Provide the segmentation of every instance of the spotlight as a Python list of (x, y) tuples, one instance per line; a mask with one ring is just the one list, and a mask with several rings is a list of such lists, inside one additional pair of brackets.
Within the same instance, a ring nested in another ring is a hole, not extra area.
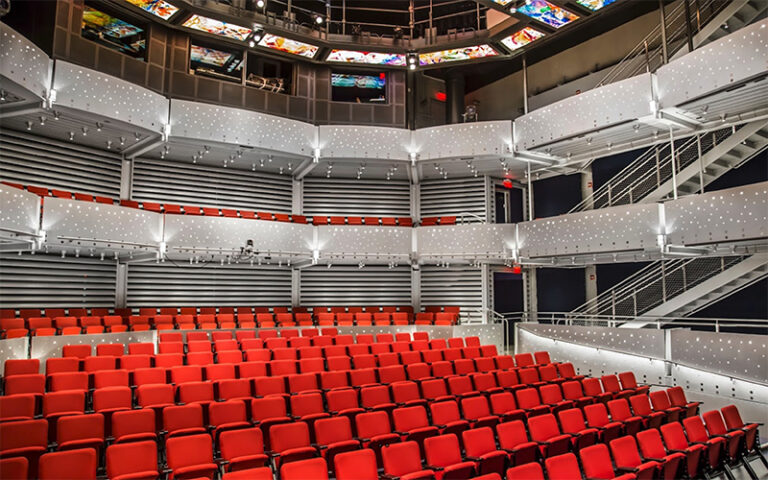
[(249, 43), (249, 47), (252, 48), (254, 48), (256, 44), (254, 40), (251, 40)]
[(40, 117), (40, 125), (43, 126), (45, 125), (45, 120), (46, 120), (44, 116), (40, 116), (39, 119)]
[(83, 136), (87, 136), (88, 131), (88, 127), (84, 127), (86, 126), (82, 127), (82, 134)]
[(71, 131), (69, 133), (69, 139), (70, 141), (74, 141), (75, 133)]
[(259, 8), (264, 8), (266, 4), (267, 3), (263, 0), (259, 0), (256, 2), (256, 6)]
[(412, 63), (412, 64), (409, 65), (409, 69), (411, 70), (415, 70), (416, 69), (416, 65)]
[(27, 131), (31, 131), (32, 127), (32, 122), (30, 121), (26, 121), (26, 129)]
[(101, 132), (103, 126), (101, 122), (96, 122), (97, 131), (100, 132)]
[(316, 15), (315, 18), (315, 23), (319, 25), (323, 23), (324, 21), (323, 17), (319, 15)]

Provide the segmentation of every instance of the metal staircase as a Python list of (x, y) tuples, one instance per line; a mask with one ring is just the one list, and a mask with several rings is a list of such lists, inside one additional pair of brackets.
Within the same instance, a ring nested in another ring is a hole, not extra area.
[(678, 1), (665, 8), (665, 29), (659, 24), (653, 29), (619, 62), (604, 76), (596, 86), (600, 86), (626, 79), (647, 72), (654, 72), (668, 60), (674, 59), (689, 53), (688, 34), (689, 20), (692, 34), (691, 43), (695, 49), (735, 31), (764, 17), (768, 11), (768, 3), (764, 0), (701, 0), (689, 5), (687, 10), (684, 1)]
[(768, 276), (768, 256), (757, 254), (751, 256), (692, 287), (677, 296), (645, 313), (651, 316), (668, 316), (679, 317), (688, 316), (741, 290)]
[(689, 315), (750, 285), (768, 275), (768, 255), (756, 254), (751, 256), (711, 257), (701, 257), (681, 259), (667, 259), (653, 262), (591, 301), (585, 303), (570, 313), (581, 315), (596, 315), (617, 318), (644, 316), (682, 316)]
[[(760, 120), (736, 127), (723, 129), (692, 137), (675, 145), (674, 165), (678, 195), (698, 193), (712, 182), (733, 168), (737, 168), (760, 153), (768, 147), (768, 120)], [(655, 202), (673, 196), (673, 161), (670, 143), (651, 147), (587, 198), (571, 209), (571, 213), (586, 210), (627, 204)]]

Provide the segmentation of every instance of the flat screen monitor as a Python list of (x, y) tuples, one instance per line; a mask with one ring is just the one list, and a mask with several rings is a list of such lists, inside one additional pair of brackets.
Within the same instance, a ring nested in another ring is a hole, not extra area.
[(165, 20), (167, 20), (180, 9), (163, 0), (125, 0), (130, 3), (152, 14)]
[(387, 77), (385, 73), (379, 73), (375, 75), (333, 72), (331, 76), (332, 101), (363, 103), (386, 103), (386, 84)]
[(182, 26), (215, 35), (236, 40), (243, 41), (251, 34), (252, 30), (248, 28), (206, 17), (194, 14), (182, 24)]
[(146, 33), (144, 29), (85, 4), (82, 18), (81, 35), (85, 38), (101, 44), (109, 48), (129, 55), (135, 58), (144, 59), (146, 50)]
[(241, 80), (242, 76), (242, 55), (238, 52), (233, 52), (221, 50), (200, 45), (192, 44), (190, 48), (190, 69), (196, 74), (209, 76), (229, 80)]
[(518, 8), (517, 12), (521, 13), (541, 22), (549, 25), (555, 28), (559, 28), (579, 18), (578, 16), (562, 8), (552, 4), (545, 0), (531, 0)]

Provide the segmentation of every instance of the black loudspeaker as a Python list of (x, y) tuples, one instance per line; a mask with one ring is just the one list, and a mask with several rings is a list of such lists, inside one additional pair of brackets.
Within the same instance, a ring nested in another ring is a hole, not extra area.
[(0, 0), (0, 18), (1, 18), (10, 12), (11, 4), (11, 0)]

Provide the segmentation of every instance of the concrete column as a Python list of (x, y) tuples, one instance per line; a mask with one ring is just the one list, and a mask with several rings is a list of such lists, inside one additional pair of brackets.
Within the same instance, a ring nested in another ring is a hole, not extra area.
[(115, 308), (126, 308), (127, 299), (127, 281), (128, 265), (123, 263), (117, 263), (116, 266), (115, 298)]
[(527, 320), (534, 322), (538, 320), (536, 314), (538, 310), (537, 299), (537, 290), (536, 267), (531, 266), (523, 268), (524, 305), (524, 311), (530, 315)]
[(416, 129), (416, 90), (417, 82), (416, 71), (408, 69), (406, 72), (406, 128), (412, 130)]
[(421, 271), (419, 267), (419, 269), (411, 268), (411, 303), (413, 307), (415, 312), (420, 311), (421, 281)]
[(292, 185), (292, 214), (301, 215), (303, 212), (303, 180), (293, 180)]
[(132, 194), (133, 162), (124, 158), (122, 161), (121, 170), (120, 197), (122, 199), (130, 199)]
[(451, 124), (460, 123), (462, 120), (462, 115), (464, 111), (465, 81), (463, 74), (457, 71), (449, 72), (446, 78), (446, 123)]
[(591, 166), (589, 166), (582, 171), (581, 176), (581, 194), (583, 200), (586, 200), (586, 205), (585, 205), (587, 209), (594, 209), (594, 199), (593, 178)]
[(300, 306), (300, 298), (301, 284), (300, 280), (301, 272), (298, 268), (293, 268), (291, 271), (292, 276), (291, 279), (291, 302), (293, 307)]

